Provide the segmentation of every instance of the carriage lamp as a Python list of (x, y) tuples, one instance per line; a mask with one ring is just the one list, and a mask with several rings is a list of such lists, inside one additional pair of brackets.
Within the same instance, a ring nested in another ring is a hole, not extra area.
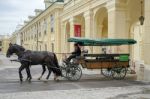
[(145, 24), (144, 23), (144, 16), (140, 16), (139, 19), (141, 25)]
[(140, 25), (143, 25), (144, 23), (144, 19), (145, 19), (143, 15), (143, 1), (141, 1), (141, 16), (139, 17)]

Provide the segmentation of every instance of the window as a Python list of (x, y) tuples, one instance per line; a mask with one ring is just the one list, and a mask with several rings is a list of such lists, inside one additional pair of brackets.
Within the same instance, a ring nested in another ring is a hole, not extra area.
[(47, 51), (47, 45), (45, 43), (45, 51)]
[(36, 38), (36, 33), (35, 35), (35, 40)]
[(52, 34), (54, 31), (54, 29), (52, 27), (51, 30)]
[(54, 51), (54, 43), (51, 43), (52, 51), (53, 53)]
[(33, 39), (33, 35), (31, 35), (31, 39)]
[(40, 52), (41, 50), (41, 44), (40, 46)]
[(52, 14), (50, 17), (50, 21), (51, 31), (52, 34), (54, 31), (54, 16)]
[(0, 41), (0, 46), (2, 46), (2, 41)]
[(44, 24), (43, 22), (44, 30), (44, 32), (47, 28), (47, 23), (45, 18), (44, 20)]
[(44, 35), (46, 35), (46, 30), (44, 30)]
[(41, 37), (41, 32), (39, 32), (39, 37)]

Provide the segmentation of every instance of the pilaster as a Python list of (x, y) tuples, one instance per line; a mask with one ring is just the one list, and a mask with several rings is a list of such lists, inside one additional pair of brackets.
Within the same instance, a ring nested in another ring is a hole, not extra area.
[(150, 5), (149, 7), (150, 3), (150, 0), (144, 0), (145, 9), (144, 7), (145, 11), (144, 10), (145, 16), (144, 27), (143, 42), (143, 48), (142, 46), (143, 50), (142, 48), (143, 52), (143, 58), (145, 62), (145, 64), (150, 64), (150, 60), (149, 62), (150, 58), (150, 50), (149, 52), (150, 46), (150, 20), (149, 22), (150, 18)]
[[(111, 1), (107, 3), (108, 15), (108, 38), (119, 38), (124, 39), (129, 38), (129, 35), (127, 29), (127, 23), (126, 10), (126, 6), (122, 4), (120, 4), (114, 0)], [(115, 48), (111, 50), (116, 53), (116, 52), (119, 53), (128, 53), (129, 51), (129, 47), (123, 46), (117, 46), (119, 47), (115, 47)]]

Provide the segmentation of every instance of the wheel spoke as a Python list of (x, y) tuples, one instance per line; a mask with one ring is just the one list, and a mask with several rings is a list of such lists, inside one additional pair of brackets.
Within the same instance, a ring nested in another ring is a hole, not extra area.
[(69, 79), (69, 80), (74, 81), (76, 81), (80, 79), (82, 74), (82, 72), (80, 68), (81, 67), (71, 67), (70, 70), (69, 74), (68, 72), (67, 75)]
[(112, 72), (111, 69), (101, 69), (102, 74), (107, 77), (111, 77), (112, 76)]
[(112, 69), (113, 73), (113, 78), (117, 80), (122, 79), (126, 76), (126, 72), (127, 72), (126, 68), (122, 67), (114, 67), (113, 71)]

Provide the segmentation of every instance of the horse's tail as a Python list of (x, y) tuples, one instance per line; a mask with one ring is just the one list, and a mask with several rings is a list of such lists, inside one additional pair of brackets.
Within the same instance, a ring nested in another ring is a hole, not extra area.
[(56, 71), (56, 75), (58, 76), (62, 76), (62, 72), (61, 72), (60, 68), (57, 57), (55, 53), (53, 53), (54, 55), (54, 62), (57, 68)]

